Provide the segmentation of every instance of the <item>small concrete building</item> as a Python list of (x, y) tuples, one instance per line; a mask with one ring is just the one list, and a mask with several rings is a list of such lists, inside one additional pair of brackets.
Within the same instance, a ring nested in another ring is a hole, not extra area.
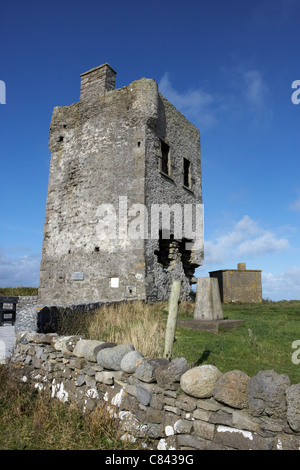
[(221, 301), (223, 303), (239, 302), (243, 303), (262, 302), (262, 293), (261, 270), (246, 270), (246, 263), (237, 263), (237, 269), (228, 269), (213, 271), (210, 272), (210, 277), (217, 278), (219, 285)]
[(132, 299), (155, 301), (168, 300), (174, 276), (182, 281), (182, 297), (188, 298), (191, 292), (195, 269), (203, 263), (203, 250), (202, 191), (200, 153), (200, 132), (166, 99), (160, 94), (155, 80), (142, 78), (122, 88), (115, 89), (116, 72), (107, 63), (81, 74), (80, 101), (67, 106), (55, 107), (50, 125), (49, 144), (51, 159), (45, 220), (38, 300), (39, 304), (71, 304)]

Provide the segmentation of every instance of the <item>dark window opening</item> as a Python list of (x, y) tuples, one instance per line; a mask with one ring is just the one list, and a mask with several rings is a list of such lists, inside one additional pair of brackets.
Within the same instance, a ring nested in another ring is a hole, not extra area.
[(161, 161), (161, 171), (166, 174), (169, 175), (170, 173), (170, 160), (169, 151), (170, 149), (169, 145), (162, 141), (161, 142), (161, 156), (162, 154)]
[(94, 250), (95, 252), (99, 252), (99, 247), (97, 246), (95, 246)]
[(62, 142), (64, 138), (63, 136), (59, 136), (58, 142)]
[(173, 236), (171, 233), (170, 238), (163, 238), (162, 235), (162, 230), (160, 230), (159, 233), (159, 249), (155, 251), (154, 252), (154, 253), (157, 257), (157, 261), (166, 269), (169, 267), (170, 263), (170, 256), (169, 258), (170, 252), (170, 244), (171, 244), (173, 240)]
[(191, 184), (190, 171), (190, 162), (188, 159), (184, 158), (183, 157), (184, 175), (184, 183), (183, 183), (186, 187), (190, 188)]
[(139, 140), (138, 145), (139, 148), (141, 144), (141, 143)]

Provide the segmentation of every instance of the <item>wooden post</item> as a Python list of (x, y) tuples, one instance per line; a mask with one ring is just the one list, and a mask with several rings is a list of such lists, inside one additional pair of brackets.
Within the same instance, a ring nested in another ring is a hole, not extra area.
[(169, 299), (169, 309), (167, 325), (166, 330), (165, 344), (165, 348), (164, 357), (170, 361), (172, 358), (173, 346), (175, 338), (176, 325), (177, 323), (178, 306), (180, 295), (181, 281), (173, 279), (170, 298)]

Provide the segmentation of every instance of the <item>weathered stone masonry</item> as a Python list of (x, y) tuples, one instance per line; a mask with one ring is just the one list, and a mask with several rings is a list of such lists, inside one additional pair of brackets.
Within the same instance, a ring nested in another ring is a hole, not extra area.
[(30, 382), (40, 391), (69, 404), (74, 403), (84, 412), (92, 412), (103, 403), (107, 403), (107, 412), (117, 418), (122, 439), (140, 440), (141, 445), (151, 449), (242, 450), (295, 450), (300, 448), (300, 384), (291, 385), (287, 375), (280, 375), (273, 371), (262, 371), (251, 378), (241, 371), (231, 371), (224, 374), (211, 364), (190, 369), (184, 358), (177, 358), (170, 362), (163, 359), (146, 359), (131, 345), (119, 345), (80, 338), (76, 336), (61, 337), (54, 333), (18, 332), (16, 338), (17, 342), (11, 365), (20, 375), (21, 380)]
[[(131, 222), (137, 222), (141, 216), (135, 205), (139, 204), (147, 208), (149, 215), (152, 204), (185, 205), (202, 203), (200, 152), (200, 132), (159, 93), (157, 83), (152, 79), (143, 78), (119, 89), (115, 89), (115, 72), (107, 63), (82, 74), (80, 101), (69, 106), (56, 107), (53, 112), (49, 137), (51, 160), (44, 231), (38, 303), (46, 305), (89, 303), (103, 301), (134, 299), (157, 301), (168, 299), (172, 278), (176, 277), (182, 281), (182, 297), (189, 298), (195, 268), (203, 263), (203, 245), (196, 250), (188, 247), (186, 238), (176, 239), (173, 227), (165, 240), (162, 232), (159, 239), (148, 237), (133, 239), (119, 237), (119, 226), (114, 239), (112, 227), (108, 224), (107, 237), (103, 240), (99, 235), (103, 204), (111, 204), (116, 210), (117, 220), (120, 213), (120, 202), (126, 201), (128, 208), (128, 225), (120, 230), (126, 230)], [(196, 234), (200, 239), (203, 235), (201, 227)]]

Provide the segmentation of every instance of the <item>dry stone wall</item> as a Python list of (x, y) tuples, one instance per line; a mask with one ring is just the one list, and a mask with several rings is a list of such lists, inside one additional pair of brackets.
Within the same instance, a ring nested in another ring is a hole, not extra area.
[(24, 307), (36, 305), (37, 303), (37, 296), (18, 296), (17, 312), (24, 308)]
[(291, 385), (287, 375), (279, 375), (274, 370), (262, 371), (251, 378), (241, 371), (235, 370), (223, 373), (214, 365), (206, 365), (190, 368), (185, 358), (176, 358), (170, 362), (161, 358), (153, 359), (145, 358), (130, 344), (118, 344), (85, 339), (78, 336), (59, 336), (55, 333), (18, 332), (16, 336), (16, 348), (10, 363), (20, 375), (22, 381), (28, 381), (37, 389), (68, 404), (75, 404), (84, 412), (92, 412), (100, 405), (106, 404), (108, 413), (117, 418), (122, 439), (138, 440), (143, 448), (163, 450), (230, 450), (295, 450), (300, 448), (300, 384)]

